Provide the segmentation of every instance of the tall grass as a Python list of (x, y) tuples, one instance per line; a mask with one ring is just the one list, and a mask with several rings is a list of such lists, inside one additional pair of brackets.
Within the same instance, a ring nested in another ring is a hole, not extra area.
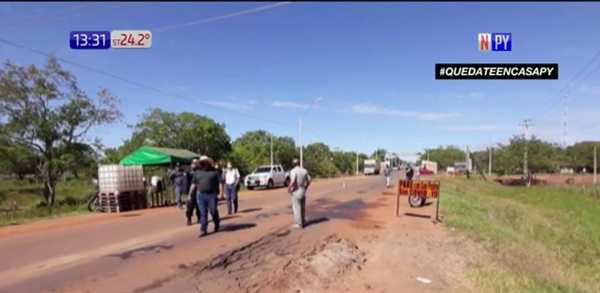
[[(89, 180), (71, 180), (59, 183), (57, 187), (56, 203), (54, 207), (49, 208), (44, 204), (42, 196), (42, 186), (37, 183), (27, 181), (11, 180), (4, 180), (0, 182), (0, 226), (13, 225), (19, 224), (42, 218), (59, 217), (68, 214), (84, 213), (87, 212), (85, 205), (88, 195), (93, 192), (94, 188)], [(10, 211), (17, 207), (18, 211)]]
[(479, 179), (447, 178), (442, 180), (442, 200), (447, 224), (480, 243), (486, 250), (471, 274), (483, 291), (498, 292), (600, 292), (600, 201), (596, 196), (597, 192), (594, 188), (577, 186), (508, 187), (492, 182), (486, 182)]

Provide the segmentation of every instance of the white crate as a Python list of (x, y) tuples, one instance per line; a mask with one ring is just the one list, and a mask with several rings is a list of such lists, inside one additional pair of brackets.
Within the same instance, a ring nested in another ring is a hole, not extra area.
[(144, 190), (143, 169), (141, 165), (137, 166), (106, 165), (105, 165), (100, 165), (98, 169), (98, 180), (100, 192), (120, 192), (131, 191)]

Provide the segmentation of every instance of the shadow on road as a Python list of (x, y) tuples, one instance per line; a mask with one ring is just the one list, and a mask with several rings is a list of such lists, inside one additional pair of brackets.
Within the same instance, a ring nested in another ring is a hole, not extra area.
[(240, 223), (238, 224), (231, 224), (220, 226), (222, 227), (218, 230), (221, 231), (226, 232), (230, 232), (247, 229), (251, 228), (256, 227), (256, 224), (254, 223)]
[(148, 252), (155, 251), (153, 252), (158, 253), (162, 250), (170, 250), (175, 246), (171, 245), (150, 245), (152, 246), (147, 246), (134, 249), (123, 252), (124, 253), (114, 254), (109, 255), (107, 256), (114, 257), (118, 257), (124, 260), (128, 259), (135, 255), (137, 253), (144, 252)]
[(305, 222), (305, 227), (306, 227), (317, 224), (324, 222), (326, 222), (330, 220), (329, 218), (325, 217), (318, 217), (320, 218), (311, 219)]
[(431, 216), (430, 215), (426, 215), (413, 213), (404, 213), (405, 216), (415, 217), (422, 218), (431, 218)]
[(250, 209), (245, 209), (238, 212), (240, 213), (249, 213), (262, 210), (262, 208), (248, 208)]
[(121, 217), (134, 217), (141, 216), (141, 213), (132, 213), (130, 214), (123, 214), (119, 216)]

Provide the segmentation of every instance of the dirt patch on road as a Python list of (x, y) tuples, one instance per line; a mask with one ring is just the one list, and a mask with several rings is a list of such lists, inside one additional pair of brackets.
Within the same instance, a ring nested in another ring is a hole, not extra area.
[(192, 281), (204, 292), (230, 291), (237, 292), (305, 292), (318, 291), (341, 278), (351, 271), (360, 270), (362, 265), (366, 262), (366, 256), (355, 243), (336, 234), (331, 234), (325, 237), (310, 237), (298, 230), (280, 229), (257, 240), (220, 255), (206, 262), (196, 264), (183, 269), (192, 273)]
[(317, 291), (322, 288), (327, 289), (329, 285), (338, 281), (351, 271), (357, 271), (362, 269), (362, 266), (367, 260), (365, 252), (361, 251), (357, 245), (348, 239), (340, 238), (338, 235), (334, 234), (327, 237), (317, 246), (306, 252), (300, 257), (293, 260), (269, 278), (271, 282), (270, 286), (273, 291), (309, 292), (314, 290)]

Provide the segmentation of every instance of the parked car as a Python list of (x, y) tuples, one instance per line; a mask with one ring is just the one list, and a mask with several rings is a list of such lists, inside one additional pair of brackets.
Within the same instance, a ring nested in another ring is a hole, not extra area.
[(278, 186), (287, 186), (289, 183), (289, 173), (285, 171), (281, 165), (264, 165), (258, 167), (250, 174), (245, 177), (244, 184), (248, 190), (252, 190), (257, 187), (261, 187), (272, 188)]

